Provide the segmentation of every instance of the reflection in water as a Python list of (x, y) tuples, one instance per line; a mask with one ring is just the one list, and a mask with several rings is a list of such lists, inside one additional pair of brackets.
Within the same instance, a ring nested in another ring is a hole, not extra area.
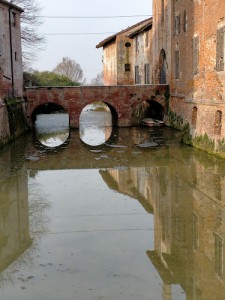
[[(183, 147), (178, 144), (177, 132), (164, 128), (119, 129), (117, 143), (100, 152), (90, 151), (79, 141), (79, 132), (72, 131), (70, 143), (62, 152), (46, 152), (37, 150), (31, 143), (32, 139), (28, 136), (25, 143), (23, 139), (0, 153), (0, 169), (2, 176), (0, 180), (0, 272), (0, 287), (1, 299), (30, 299), (34, 300), (43, 299), (77, 299), (81, 300), (98, 299), (164, 299), (224, 299), (225, 291), (224, 247), (225, 233), (225, 161), (208, 156), (204, 153), (188, 147)], [(157, 148), (141, 148), (137, 146), (148, 141), (156, 142), (161, 146)]]
[(80, 137), (83, 142), (91, 146), (98, 146), (105, 143), (110, 137), (112, 133), (112, 116), (110, 111), (91, 111), (85, 110), (81, 113), (80, 120)]
[(37, 118), (35, 124), (35, 130), (37, 139), (39, 140), (42, 145), (49, 147), (56, 147), (61, 145), (68, 139), (69, 135), (69, 118), (68, 114), (64, 113), (59, 113), (57, 114), (43, 114), (37, 115)]

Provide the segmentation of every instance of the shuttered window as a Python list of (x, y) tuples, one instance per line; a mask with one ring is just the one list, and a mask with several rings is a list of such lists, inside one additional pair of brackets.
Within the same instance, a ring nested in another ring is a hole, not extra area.
[(174, 34), (179, 34), (180, 33), (181, 21), (181, 17), (182, 16), (178, 15), (174, 17)]
[(193, 73), (194, 75), (198, 74), (199, 70), (199, 36), (197, 36), (193, 38)]
[(145, 64), (144, 68), (145, 74), (145, 84), (150, 84), (150, 68), (149, 64)]
[(135, 84), (140, 84), (140, 79), (139, 70), (139, 66), (135, 66)]
[(216, 67), (217, 71), (223, 71), (224, 69), (224, 51), (225, 41), (224, 37), (225, 27), (223, 27), (218, 30), (217, 31), (217, 41), (216, 58)]
[(0, 57), (4, 56), (3, 55), (3, 40), (4, 39), (0, 38)]
[(176, 50), (175, 53), (175, 79), (178, 79), (179, 78), (179, 74), (180, 70), (179, 69), (180, 61), (180, 57), (179, 50)]

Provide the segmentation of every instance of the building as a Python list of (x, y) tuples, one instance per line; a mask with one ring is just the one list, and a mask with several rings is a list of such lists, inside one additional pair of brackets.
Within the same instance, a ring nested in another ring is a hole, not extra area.
[(170, 87), (170, 110), (168, 116), (168, 124), (180, 129), (186, 128), (189, 138), (194, 146), (213, 152), (224, 153), (225, 125), (224, 127), (225, 101), (225, 79), (224, 54), (225, 48), (224, 44), (225, 20), (225, 2), (221, 0), (213, 1), (194, 1), (188, 2), (185, 0), (153, 0), (153, 7), (154, 20), (153, 25), (153, 66), (155, 70), (154, 83), (168, 83)]
[(151, 83), (152, 79), (151, 62), (152, 18), (149, 18), (115, 34), (107, 38), (98, 44), (96, 47), (99, 48), (103, 47), (103, 65), (104, 85), (117, 85), (140, 84), (147, 84)]
[(22, 61), (21, 38), (20, 15), (23, 11), (22, 9), (4, 0), (0, 0), (0, 100), (3, 100), (5, 97), (8, 98), (22, 97), (23, 89), (23, 80)]

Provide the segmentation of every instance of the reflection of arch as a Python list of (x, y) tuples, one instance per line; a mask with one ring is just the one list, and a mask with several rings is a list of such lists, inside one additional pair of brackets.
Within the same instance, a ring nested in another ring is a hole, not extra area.
[(162, 105), (156, 101), (154, 100), (149, 100), (151, 101), (147, 101), (149, 105), (150, 106), (147, 108), (145, 113), (145, 117), (153, 118), (154, 119), (163, 120), (164, 114), (164, 109)]
[(166, 54), (163, 48), (160, 53), (159, 62), (159, 83), (161, 84), (165, 84), (167, 83), (166, 76), (167, 63), (166, 60)]
[(34, 124), (36, 120), (36, 116), (39, 114), (50, 114), (56, 112), (61, 113), (59, 112), (64, 112), (65, 114), (65, 109), (60, 105), (52, 102), (48, 102), (40, 105), (36, 107), (32, 113), (31, 118), (33, 124)]
[(112, 127), (112, 131), (110, 136), (108, 140), (104, 143), (100, 145), (92, 145), (86, 144), (86, 143), (80, 139), (82, 145), (85, 149), (89, 151), (93, 151), (97, 150), (98, 151), (102, 151), (107, 152), (111, 150), (111, 145), (117, 145), (118, 143), (118, 128)]
[(112, 116), (112, 126), (118, 126), (118, 115), (116, 110), (113, 106), (106, 102), (102, 102), (104, 103), (108, 106), (111, 112)]

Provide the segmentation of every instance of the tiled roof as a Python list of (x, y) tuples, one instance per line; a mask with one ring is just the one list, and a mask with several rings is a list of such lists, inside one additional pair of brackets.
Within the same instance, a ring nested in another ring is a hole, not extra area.
[(151, 17), (133, 25), (130, 27), (126, 28), (126, 29), (119, 32), (111, 36), (110, 36), (99, 43), (96, 47), (96, 48), (100, 48), (111, 42), (116, 39), (117, 36), (121, 34), (123, 34), (127, 32), (127, 36), (131, 38), (137, 34), (146, 30), (152, 26), (152, 17)]

